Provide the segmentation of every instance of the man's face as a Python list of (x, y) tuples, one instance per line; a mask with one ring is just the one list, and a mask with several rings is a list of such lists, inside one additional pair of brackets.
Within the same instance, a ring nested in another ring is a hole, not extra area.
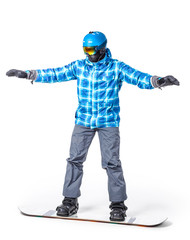
[(88, 57), (89, 61), (93, 62), (97, 62), (101, 60), (105, 57), (105, 48), (99, 49), (101, 50), (96, 51), (96, 49), (95, 49), (96, 47), (85, 47), (85, 53)]

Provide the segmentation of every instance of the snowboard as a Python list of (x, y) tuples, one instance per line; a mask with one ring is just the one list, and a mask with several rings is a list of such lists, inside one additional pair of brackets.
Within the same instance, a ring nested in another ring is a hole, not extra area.
[(125, 220), (126, 221), (121, 222), (117, 221), (110, 221), (109, 219), (109, 215), (107, 214), (105, 218), (100, 215), (95, 217), (96, 216), (93, 217), (88, 214), (86, 214), (80, 213), (80, 211), (76, 214), (69, 217), (65, 217), (57, 216), (55, 210), (41, 210), (38, 208), (33, 208), (27, 207), (29, 208), (23, 207), (19, 207), (20, 213), (26, 216), (37, 217), (46, 218), (59, 219), (68, 220), (85, 221), (90, 222), (105, 223), (114, 224), (127, 225), (131, 225), (145, 227), (153, 227), (158, 226), (164, 223), (167, 219), (168, 218), (159, 216), (155, 217), (146, 216), (142, 217), (142, 216), (137, 217), (127, 216)]

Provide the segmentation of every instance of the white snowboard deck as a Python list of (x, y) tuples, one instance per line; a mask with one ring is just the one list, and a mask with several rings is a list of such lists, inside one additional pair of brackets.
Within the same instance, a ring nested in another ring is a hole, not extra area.
[(100, 207), (95, 207), (79, 208), (79, 209), (78, 213), (69, 217), (61, 217), (56, 215), (55, 206), (48, 206), (40, 205), (34, 204), (36, 205), (25, 205), (19, 206), (19, 209), (21, 213), (28, 216), (52, 218), (62, 219), (69, 220), (75, 220), (82, 221), (97, 222), (108, 223), (117, 224), (128, 225), (145, 226), (149, 227), (153, 226), (157, 226), (161, 224), (167, 220), (167, 217), (161, 216), (149, 215), (151, 214), (140, 216), (133, 216), (130, 212), (130, 216), (125, 217), (127, 218), (123, 222), (111, 221), (109, 219), (109, 215), (110, 210), (106, 208)]

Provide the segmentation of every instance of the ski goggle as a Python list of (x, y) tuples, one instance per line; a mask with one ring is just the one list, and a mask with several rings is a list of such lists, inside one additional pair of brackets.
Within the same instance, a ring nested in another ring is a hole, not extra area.
[(84, 53), (90, 55), (94, 55), (96, 53), (97, 49), (96, 45), (95, 47), (83, 47)]

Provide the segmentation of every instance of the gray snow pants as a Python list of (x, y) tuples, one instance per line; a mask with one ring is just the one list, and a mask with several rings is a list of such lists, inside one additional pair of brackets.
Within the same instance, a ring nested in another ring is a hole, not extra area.
[(106, 170), (108, 177), (108, 184), (109, 200), (112, 202), (118, 202), (123, 201), (127, 199), (126, 191), (126, 187), (121, 164), (119, 157), (120, 139), (119, 128), (115, 127), (99, 128), (93, 129), (79, 125), (75, 125), (74, 130), (72, 136), (70, 150), (70, 156), (67, 160), (67, 166), (64, 185), (63, 190), (63, 196), (72, 198), (76, 198), (81, 195), (80, 191), (80, 187), (82, 182), (83, 172), (83, 164), (86, 159), (87, 154), (89, 147), (97, 130), (98, 133), (100, 144), (102, 160), (102, 167)]

